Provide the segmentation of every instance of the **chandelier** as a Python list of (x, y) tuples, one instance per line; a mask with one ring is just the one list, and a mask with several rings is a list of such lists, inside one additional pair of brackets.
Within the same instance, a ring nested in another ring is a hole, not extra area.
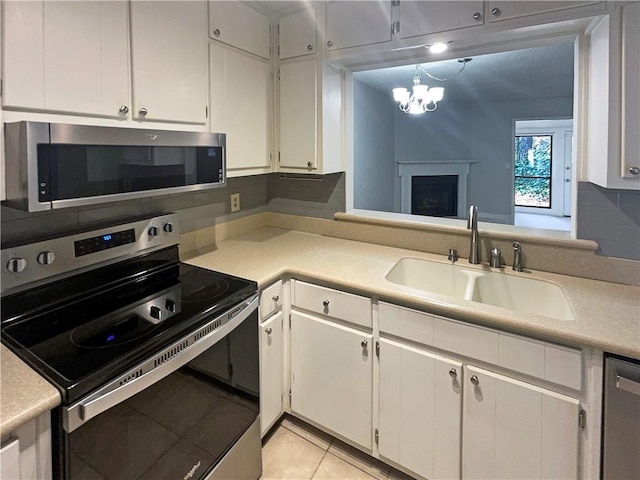
[(413, 79), (413, 83), (412, 92), (402, 87), (392, 89), (394, 100), (398, 102), (400, 110), (405, 113), (414, 114), (421, 114), (436, 110), (439, 101), (443, 100), (445, 87), (431, 87), (421, 84), (421, 79), (420, 74), (423, 74), (431, 79), (442, 82), (450, 80), (458, 75), (464, 70), (466, 65), (472, 58), (464, 58), (457, 61), (463, 65), (458, 71), (449, 77), (443, 78), (436, 77), (430, 74), (420, 65), (416, 65), (416, 70)]

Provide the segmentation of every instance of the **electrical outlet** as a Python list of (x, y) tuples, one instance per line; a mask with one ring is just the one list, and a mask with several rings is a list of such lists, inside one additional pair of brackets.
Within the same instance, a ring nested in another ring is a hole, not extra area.
[(240, 210), (240, 195), (239, 193), (235, 193), (230, 195), (231, 212), (235, 212)]

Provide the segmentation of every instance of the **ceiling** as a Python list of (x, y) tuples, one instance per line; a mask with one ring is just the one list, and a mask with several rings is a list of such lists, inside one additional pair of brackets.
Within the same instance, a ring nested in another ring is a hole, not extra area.
[[(475, 56), (466, 66), (464, 71), (454, 78), (445, 82), (435, 81), (422, 74), (421, 79), (422, 84), (445, 87), (445, 97), (456, 101), (467, 102), (566, 97), (573, 95), (573, 68), (574, 64), (572, 43), (564, 43), (548, 46)], [(391, 96), (391, 89), (395, 87), (411, 88), (416, 64), (409, 65), (353, 73), (355, 79)], [(429, 73), (439, 78), (447, 78), (459, 70), (461, 66), (457, 59), (438, 62), (422, 63), (422, 67)]]

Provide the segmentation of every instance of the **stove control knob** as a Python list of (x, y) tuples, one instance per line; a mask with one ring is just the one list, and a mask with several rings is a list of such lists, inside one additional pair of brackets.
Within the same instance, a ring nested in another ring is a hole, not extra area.
[(148, 231), (149, 236), (151, 237), (155, 237), (159, 235), (159, 230), (157, 226), (151, 226)]
[(175, 313), (177, 309), (176, 308), (176, 303), (175, 301), (171, 299), (167, 299), (165, 303), (165, 306), (166, 310), (172, 313)]
[(49, 251), (45, 251), (38, 253), (38, 254), (36, 258), (38, 264), (43, 265), (48, 265), (52, 264), (55, 260), (55, 255), (53, 252)]
[(23, 258), (16, 257), (9, 259), (6, 265), (7, 270), (12, 273), (20, 273), (26, 268), (27, 264), (26, 260)]
[(162, 310), (160, 307), (156, 306), (151, 306), (150, 309), (150, 316), (155, 319), (160, 320), (162, 317)]
[(174, 231), (174, 227), (173, 223), (165, 223), (163, 227), (163, 230), (167, 233), (171, 233)]

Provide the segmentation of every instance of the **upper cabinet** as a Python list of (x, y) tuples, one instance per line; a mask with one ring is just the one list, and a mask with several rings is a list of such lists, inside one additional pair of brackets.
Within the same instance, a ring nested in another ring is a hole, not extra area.
[(384, 0), (380, 1), (337, 1), (328, 3), (326, 7), (326, 45), (328, 50), (332, 50), (391, 41), (392, 35), (392, 2)]
[(206, 123), (207, 112), (206, 91), (207, 87), (206, 18), (206, 5), (204, 1), (135, 1), (130, 3), (131, 13), (132, 71), (133, 89), (133, 118), (139, 120), (171, 121), (189, 123)]
[(317, 14), (315, 8), (310, 8), (285, 15), (279, 19), (278, 29), (279, 43), (278, 50), (280, 59), (284, 59), (313, 54), (317, 53), (317, 29), (316, 22)]
[(266, 59), (270, 58), (270, 42), (269, 19), (264, 15), (238, 1), (213, 1), (209, 0), (209, 37), (213, 39), (233, 46)]
[(399, 7), (399, 35), (402, 39), (433, 33), (480, 25), (484, 24), (484, 1), (459, 1), (454, 4), (447, 2), (402, 1)]
[(227, 177), (271, 172), (270, 162), (271, 104), (271, 92), (270, 67), (269, 63), (211, 42), (210, 49), (211, 76), (210, 81), (210, 128), (212, 132), (226, 132), (227, 166)]
[(640, 60), (640, 3), (629, 3), (622, 6), (622, 83), (621, 87), (622, 95), (622, 121), (621, 156), (622, 176), (626, 178), (635, 179), (637, 188), (640, 188)]
[(490, 22), (507, 20), (515, 18), (544, 13), (555, 12), (568, 9), (604, 3), (603, 2), (591, 1), (566, 0), (540, 1), (504, 1), (498, 0), (488, 2), (488, 11), (487, 15)]
[(128, 4), (122, 1), (71, 2), (29, 1), (6, 1), (2, 3), (3, 13), (3, 59), (2, 63), (3, 89), (2, 103), (5, 109), (27, 109), (66, 113), (85, 114), (108, 117), (125, 117), (130, 107), (130, 90), (128, 59)]

